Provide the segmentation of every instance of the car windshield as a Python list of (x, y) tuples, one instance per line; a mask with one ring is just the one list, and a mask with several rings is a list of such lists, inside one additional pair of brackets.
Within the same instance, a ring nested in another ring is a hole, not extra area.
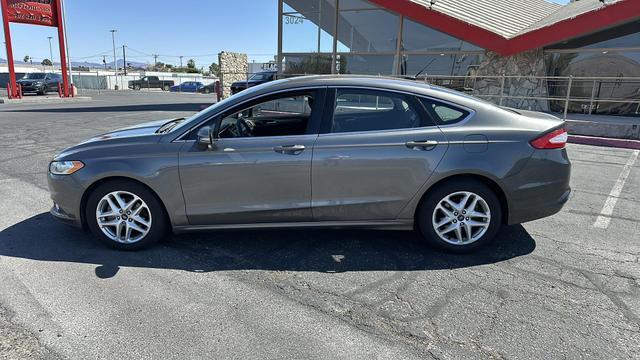
[[(187, 128), (197, 122), (214, 114), (221, 109), (222, 109), (230, 102), (236, 99), (235, 95), (222, 100), (215, 103), (209, 107), (187, 118), (165, 133), (177, 131), (182, 129)], [(243, 96), (251, 97), (251, 95), (255, 93), (260, 91), (266, 87), (270, 86), (275, 82), (269, 82), (251, 88), (242, 92)], [(285, 80), (277, 80), (280, 81), (287, 81)]]
[(263, 80), (267, 80), (271, 77), (271, 73), (258, 73), (251, 76), (252, 77), (248, 80), (256, 80), (260, 81)]
[(47, 74), (41, 73), (29, 73), (24, 76), (23, 79), (44, 79), (46, 75)]

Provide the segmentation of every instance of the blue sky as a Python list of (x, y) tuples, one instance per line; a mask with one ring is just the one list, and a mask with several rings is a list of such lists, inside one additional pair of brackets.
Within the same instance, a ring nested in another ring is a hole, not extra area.
[[(160, 54), (159, 61), (178, 64), (180, 59), (172, 56), (185, 55), (185, 60), (193, 56), (198, 66), (207, 66), (218, 58), (215, 54), (223, 50), (250, 53), (250, 59), (261, 61), (272, 59), (277, 50), (277, 0), (236, 0), (230, 1), (212, 0), (185, 0), (170, 2), (151, 0), (113, 0), (109, 1), (83, 0), (66, 0), (70, 54), (74, 61), (100, 62), (103, 55), (107, 55), (107, 62), (112, 60), (112, 43), (110, 29), (117, 29), (116, 46), (125, 45), (129, 47), (128, 60), (153, 63), (152, 54)], [(47, 36), (53, 36), (54, 60), (59, 58), (56, 42), (56, 29), (47, 27), (11, 24), (15, 59), (22, 59), (26, 54), (39, 61), (50, 56)], [(569, 0), (552, 0), (559, 3), (565, 3)], [(5, 53), (2, 49), (0, 57), (5, 58)], [(1, 30), (0, 39), (5, 40)]]

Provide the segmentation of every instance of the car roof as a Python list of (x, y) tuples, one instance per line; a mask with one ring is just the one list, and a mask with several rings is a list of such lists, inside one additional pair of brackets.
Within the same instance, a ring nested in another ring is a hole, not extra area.
[(297, 88), (316, 87), (357, 87), (396, 91), (412, 93), (418, 95), (429, 96), (473, 108), (489, 106), (493, 107), (494, 105), (470, 95), (452, 90), (433, 86), (427, 83), (414, 80), (390, 77), (378, 76), (356, 75), (314, 75), (310, 76), (301, 76), (282, 79), (270, 82), (253, 87), (250, 91), (244, 91), (238, 94), (239, 98), (259, 96), (273, 92), (280, 91), (293, 90)]

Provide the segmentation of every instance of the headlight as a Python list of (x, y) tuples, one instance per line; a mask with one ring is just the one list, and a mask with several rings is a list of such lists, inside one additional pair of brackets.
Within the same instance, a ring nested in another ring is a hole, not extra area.
[(80, 161), (55, 161), (51, 163), (49, 169), (50, 173), (56, 175), (69, 175), (74, 173), (84, 167), (84, 163)]

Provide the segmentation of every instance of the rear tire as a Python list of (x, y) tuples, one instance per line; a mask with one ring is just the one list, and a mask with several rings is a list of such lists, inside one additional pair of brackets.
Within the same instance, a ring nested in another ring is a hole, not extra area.
[(445, 251), (455, 253), (468, 253), (483, 247), (492, 241), (502, 225), (502, 211), (500, 202), (496, 194), (486, 185), (480, 181), (469, 179), (460, 179), (443, 183), (430, 190), (422, 202), (417, 213), (416, 220), (420, 234), (427, 244)]
[[(101, 184), (89, 195), (85, 209), (85, 216), (89, 228), (94, 236), (109, 247), (120, 250), (137, 250), (146, 248), (160, 241), (170, 230), (165, 211), (161, 203), (153, 193), (143, 185), (132, 181), (120, 180), (115, 180)], [(130, 208), (121, 204), (131, 204)]]
[(164, 85), (163, 88), (164, 91), (168, 91), (170, 90), (170, 86), (168, 85)]

